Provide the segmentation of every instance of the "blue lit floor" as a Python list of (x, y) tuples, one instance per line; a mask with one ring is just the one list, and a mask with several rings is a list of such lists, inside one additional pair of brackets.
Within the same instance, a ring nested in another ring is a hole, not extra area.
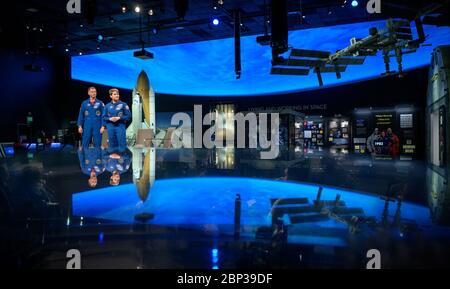
[[(319, 186), (297, 183), (247, 178), (225, 177), (198, 177), (175, 179), (157, 180), (151, 190), (150, 196), (143, 204), (138, 196), (135, 185), (131, 184), (105, 188), (79, 193), (73, 195), (73, 215), (77, 216), (90, 217), (128, 223), (135, 223), (135, 215), (145, 212), (155, 214), (154, 218), (149, 223), (159, 225), (196, 228), (213, 233), (229, 234), (233, 232), (235, 197), (238, 192), (241, 196), (242, 202), (242, 214), (241, 221), (244, 235), (254, 236), (258, 226), (271, 226), (271, 198), (296, 198), (307, 197), (311, 206), (316, 197)], [(290, 241), (297, 243), (308, 243), (334, 245), (336, 246), (345, 245), (349, 232), (348, 225), (333, 219), (292, 225), (289, 234)], [(366, 217), (374, 217), (380, 226), (385, 202), (380, 197), (345, 190), (325, 187), (322, 193), (322, 200), (335, 200), (337, 194), (341, 194), (341, 199), (348, 208), (362, 208)], [(401, 208), (401, 224), (408, 223), (418, 224), (419, 230), (425, 230), (432, 225), (430, 219), (428, 208), (403, 201)], [(396, 203), (391, 203), (388, 210), (388, 219), (391, 224), (397, 208)], [(285, 214), (284, 220), (289, 225), (289, 219)], [(399, 235), (404, 234), (399, 230)]]
[[(134, 154), (130, 169), (121, 175), (121, 185), (113, 187), (109, 184), (111, 172), (106, 171), (98, 176), (98, 186), (94, 189), (89, 188), (86, 174), (81, 171), (77, 149), (66, 147), (60, 149), (30, 150), (17, 149), (11, 157), (0, 159), (1, 179), (7, 186), (12, 214), (2, 219), (8, 224), (0, 228), (0, 233), (10, 244), (0, 250), (4, 257), (0, 262), (17, 265), (18, 258), (30, 266), (39, 267), (65, 268), (66, 251), (73, 248), (83, 250), (86, 266), (92, 268), (210, 268), (217, 266), (221, 268), (326, 267), (362, 268), (368, 248), (379, 248), (389, 259), (386, 266), (397, 268), (449, 267), (450, 253), (450, 228), (436, 225), (436, 213), (446, 209), (429, 203), (425, 178), (426, 167), (419, 161), (381, 161), (358, 155), (321, 151), (304, 154), (297, 151), (282, 152), (280, 158), (269, 162), (260, 160), (250, 151), (235, 151), (233, 164), (223, 163), (222, 154), (211, 150), (157, 150), (154, 157), (155, 181), (148, 196), (139, 193), (132, 180), (141, 167), (145, 173), (145, 158), (141, 164)], [(302, 202), (276, 205), (278, 212), (288, 209), (281, 218), (287, 229), (287, 242), (272, 239), (271, 198), (305, 198)], [(234, 240), (234, 215), (235, 197), (238, 192), (242, 197), (241, 236), (239, 241)], [(398, 199), (387, 188), (396, 183), (407, 183), (402, 194), (404, 199), (398, 211)], [(319, 184), (324, 184), (321, 201), (334, 200), (339, 193), (341, 203), (315, 207)], [(135, 221), (135, 216), (146, 216), (142, 213), (155, 214), (153, 219)], [(220, 251), (218, 262), (210, 262), (213, 249)], [(36, 250), (52, 254), (48, 257), (36, 258)], [(384, 195), (394, 196), (386, 211)], [(321, 209), (340, 208), (332, 215)], [(35, 249), (28, 255), (23, 253), (27, 246)], [(324, 253), (331, 263), (323, 263)], [(301, 262), (298, 258), (298, 254), (304, 254)]]

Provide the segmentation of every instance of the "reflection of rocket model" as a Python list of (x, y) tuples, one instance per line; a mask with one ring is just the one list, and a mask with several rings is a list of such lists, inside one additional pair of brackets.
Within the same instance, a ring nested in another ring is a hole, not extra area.
[(155, 179), (155, 163), (156, 155), (155, 148), (142, 149), (140, 148), (131, 148), (133, 155), (132, 170), (133, 168), (133, 182), (135, 183), (139, 197), (144, 203), (149, 196), (151, 187), (154, 185)]
[[(139, 129), (152, 129), (154, 136), (155, 132), (155, 94), (153, 89), (150, 84), (146, 71), (142, 70), (139, 75), (137, 80), (136, 85), (133, 91), (132, 104), (132, 121), (130, 125), (127, 130), (127, 141), (128, 145), (134, 145), (136, 142), (137, 134)], [(144, 121), (142, 115), (143, 111)]]

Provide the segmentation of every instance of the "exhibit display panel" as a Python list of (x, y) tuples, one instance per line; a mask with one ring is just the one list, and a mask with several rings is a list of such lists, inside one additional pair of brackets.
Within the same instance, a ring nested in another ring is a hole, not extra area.
[(327, 132), (328, 138), (328, 142), (331, 147), (337, 149), (347, 149), (350, 144), (350, 138), (351, 140), (350, 133), (351, 135), (350, 119), (345, 117), (333, 117), (328, 119), (328, 124)]
[(353, 152), (360, 154), (369, 154), (378, 159), (389, 159), (412, 160), (417, 154), (418, 120), (419, 115), (415, 106), (397, 106), (388, 108), (358, 108), (353, 111)]
[(433, 52), (429, 72), (427, 102), (426, 115), (427, 140), (426, 144), (427, 164), (427, 187), (428, 201), (433, 218), (437, 223), (446, 224), (450, 224), (450, 216), (449, 212), (450, 204), (449, 169), (449, 127), (449, 117), (450, 99), (449, 94), (450, 72), (450, 46), (443, 46), (436, 48)]
[(311, 116), (307, 116), (304, 121), (304, 127), (303, 125), (304, 133), (304, 142), (305, 148), (313, 149), (324, 146), (324, 138), (325, 132), (324, 119), (321, 117)]

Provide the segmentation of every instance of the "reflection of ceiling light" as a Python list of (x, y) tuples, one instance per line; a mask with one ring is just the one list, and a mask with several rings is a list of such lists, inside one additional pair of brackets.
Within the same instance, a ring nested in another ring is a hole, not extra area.
[(136, 13), (140, 13), (141, 9), (140, 6), (136, 6), (134, 10)]
[(37, 8), (32, 7), (28, 8), (25, 10), (32, 13), (40, 12), (39, 11)]
[(214, 18), (212, 22), (213, 24), (217, 26), (218, 24), (219, 26), (220, 21), (219, 23), (219, 19), (215, 18)]
[(153, 9), (149, 9), (148, 13), (150, 15), (148, 16), (153, 16), (154, 14), (154, 10)]

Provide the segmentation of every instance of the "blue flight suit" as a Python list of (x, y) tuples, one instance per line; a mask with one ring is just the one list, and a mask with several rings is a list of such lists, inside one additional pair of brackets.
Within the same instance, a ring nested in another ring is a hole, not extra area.
[(104, 157), (104, 161), (107, 172), (108, 171), (112, 173), (116, 171), (120, 174), (122, 174), (128, 171), (130, 167), (131, 161), (131, 154), (132, 153), (127, 150), (125, 152), (120, 154), (120, 159), (110, 158), (109, 154), (105, 154)]
[(81, 169), (84, 174), (90, 175), (90, 174), (93, 168), (95, 171), (97, 176), (101, 174), (105, 171), (105, 161), (104, 157), (103, 152), (100, 148), (82, 148), (84, 149), (78, 151), (78, 155)]
[[(103, 118), (102, 116), (103, 126), (107, 127), (109, 144), (108, 153), (116, 152), (120, 153), (125, 151), (127, 147), (126, 142), (126, 124), (131, 118), (131, 112), (128, 105), (121, 101), (116, 102), (118, 103), (109, 102), (105, 107), (103, 111)], [(112, 117), (121, 117), (117, 122), (112, 122), (108, 119)]]
[(100, 131), (102, 124), (102, 116), (104, 108), (104, 103), (96, 98), (95, 102), (91, 105), (90, 99), (83, 101), (80, 109), (77, 124), (83, 128), (82, 141), (82, 146), (88, 148), (92, 138), (93, 139), (94, 147), (100, 148), (102, 139)]

